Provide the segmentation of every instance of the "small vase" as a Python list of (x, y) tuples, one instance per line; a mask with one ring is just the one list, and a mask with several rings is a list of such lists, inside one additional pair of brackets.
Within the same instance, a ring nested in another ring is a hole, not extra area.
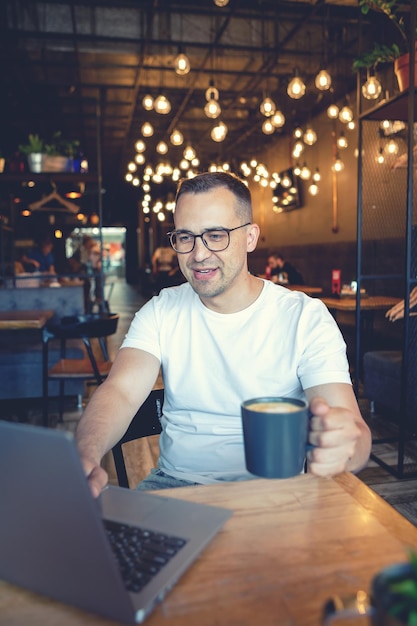
[[(409, 88), (410, 78), (410, 56), (408, 53), (401, 56), (395, 60), (394, 65), (394, 70), (397, 80), (400, 91), (403, 92)], [(417, 42), (415, 43), (416, 49), (414, 72), (414, 85), (417, 86)]]
[(27, 155), (28, 166), (31, 173), (38, 173), (42, 172), (43, 154), (41, 153), (31, 153)]

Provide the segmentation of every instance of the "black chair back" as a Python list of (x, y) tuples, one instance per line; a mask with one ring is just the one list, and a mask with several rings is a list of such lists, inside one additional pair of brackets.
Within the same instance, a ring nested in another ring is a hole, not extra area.
[(162, 429), (160, 421), (162, 414), (162, 408), (164, 396), (164, 389), (153, 390), (137, 412), (124, 435), (116, 445), (112, 449), (113, 457), (115, 465), (119, 486), (128, 488), (129, 485), (125, 463), (123, 454), (122, 445), (127, 442), (157, 434), (160, 434)]

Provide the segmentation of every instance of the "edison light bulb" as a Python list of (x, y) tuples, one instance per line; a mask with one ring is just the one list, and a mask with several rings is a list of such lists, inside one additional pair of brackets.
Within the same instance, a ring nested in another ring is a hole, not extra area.
[(211, 131), (211, 137), (213, 141), (220, 142), (224, 141), (226, 137), (228, 130), (227, 126), (222, 122), (219, 122), (218, 126), (214, 127)]
[(327, 90), (330, 88), (331, 84), (331, 77), (329, 73), (324, 69), (321, 69), (315, 78), (315, 84), (316, 88), (323, 91), (323, 90)]
[(272, 120), (267, 119), (263, 122), (262, 127), (262, 132), (267, 135), (272, 134), (275, 132), (275, 128), (271, 121)]
[(333, 104), (332, 104), (328, 107), (327, 112), (327, 116), (331, 119), (337, 119), (339, 114), (339, 109), (337, 105)]
[(377, 78), (373, 75), (368, 74), (367, 80), (362, 87), (362, 94), (364, 98), (369, 99), (377, 99), (382, 92), (382, 88), (381, 84)]
[(310, 146), (314, 144), (317, 140), (317, 135), (315, 131), (310, 127), (308, 128), (307, 128), (303, 136), (303, 142)]
[(265, 117), (269, 117), (273, 115), (275, 112), (276, 108), (275, 104), (271, 98), (267, 97), (265, 97), (260, 106), (260, 111)]
[(170, 137), (170, 142), (175, 146), (179, 146), (183, 144), (184, 138), (182, 134), (178, 129), (174, 129), (171, 134)]
[(288, 85), (287, 90), (287, 95), (293, 99), (299, 99), (303, 97), (307, 88), (299, 76), (294, 76)]
[(279, 110), (277, 112), (276, 110), (274, 114), (271, 118), (271, 123), (277, 128), (281, 128), (285, 123), (285, 117), (283, 113)]
[(154, 109), (158, 114), (162, 114), (163, 115), (168, 114), (171, 110), (171, 105), (168, 99), (163, 95), (159, 95), (155, 100), (154, 103)]
[(179, 75), (185, 75), (189, 73), (191, 68), (190, 63), (188, 57), (183, 53), (181, 53), (176, 57), (175, 62), (175, 72)]

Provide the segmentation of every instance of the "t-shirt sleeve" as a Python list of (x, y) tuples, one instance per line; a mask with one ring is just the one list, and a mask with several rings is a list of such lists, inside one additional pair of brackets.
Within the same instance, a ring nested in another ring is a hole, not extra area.
[(145, 351), (155, 356), (161, 362), (161, 356), (159, 334), (156, 321), (154, 302), (152, 299), (143, 306), (135, 315), (133, 319), (120, 349), (127, 348), (125, 347), (140, 349)]
[(309, 305), (304, 309), (299, 322), (299, 338), (303, 337), (303, 344), (298, 369), (298, 376), (304, 389), (314, 386), (329, 383), (344, 383), (351, 384), (348, 361), (346, 355), (346, 345), (340, 330), (331, 314), (319, 299), (311, 299)]

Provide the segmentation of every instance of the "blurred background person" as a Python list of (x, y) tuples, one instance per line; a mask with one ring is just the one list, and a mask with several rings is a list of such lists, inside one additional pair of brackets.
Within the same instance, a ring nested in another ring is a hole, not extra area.
[[(404, 299), (392, 307), (386, 312), (385, 316), (389, 321), (393, 322), (404, 318), (404, 313), (405, 303)], [(417, 304), (417, 287), (415, 287), (410, 292), (409, 306), (410, 312)]]
[(270, 279), (277, 284), (278, 282), (287, 283), (291, 285), (304, 285), (304, 280), (302, 274), (292, 265), (288, 262), (284, 260), (283, 256), (277, 252), (273, 252), (268, 258), (268, 265), (270, 269)]
[(52, 251), (54, 245), (53, 240), (50, 234), (46, 233), (38, 237), (35, 241), (35, 246), (32, 248), (22, 256), (21, 261), (25, 269), (25, 271), (32, 272), (36, 271), (49, 274), (56, 274), (54, 256)]
[(152, 258), (152, 271), (155, 284), (155, 292), (158, 293), (162, 288), (171, 286), (171, 281), (170, 272), (175, 269), (176, 263), (176, 252), (170, 247), (157, 247)]

